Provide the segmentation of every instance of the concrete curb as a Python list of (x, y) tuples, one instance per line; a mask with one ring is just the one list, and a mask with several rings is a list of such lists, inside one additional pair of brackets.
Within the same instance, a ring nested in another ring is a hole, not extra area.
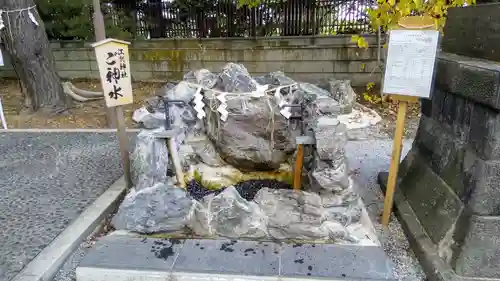
[(92, 233), (102, 222), (106, 216), (112, 212), (119, 203), (121, 197), (125, 194), (126, 190), (125, 179), (122, 177), (114, 183), (81, 214), (43, 250), (19, 273), (11, 281), (44, 281), (51, 280), (57, 273), (59, 269), (70, 255), (78, 248), (82, 241)]
[[(86, 129), (82, 128), (80, 129), (76, 128), (78, 129), (5, 129), (0, 129), (0, 133), (22, 132), (27, 133), (106, 133), (115, 132), (118, 130), (114, 129)], [(126, 129), (127, 132), (138, 132), (141, 130), (139, 129)]]
[[(245, 275), (223, 274), (216, 274), (183, 272), (168, 273), (157, 271), (115, 269), (104, 269), (80, 267), (78, 269), (80, 276), (85, 276), (85, 280), (92, 281), (107, 281), (111, 280), (120, 281), (134, 280), (151, 281), (211, 281), (215, 280), (220, 281), (362, 281), (366, 279), (351, 278), (347, 279), (329, 278), (299, 277), (267, 276), (253, 276)], [(380, 280), (370, 279), (370, 281), (391, 281), (386, 279), (385, 280), (379, 279)]]

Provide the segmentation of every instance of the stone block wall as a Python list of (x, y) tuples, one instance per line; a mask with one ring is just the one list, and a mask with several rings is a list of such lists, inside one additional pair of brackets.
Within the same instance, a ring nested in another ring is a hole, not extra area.
[[(431, 100), (422, 100), (421, 120), (413, 147), (403, 162), (400, 170), (398, 187), (418, 223), (425, 231), (433, 246), (429, 248), (421, 245), (427, 257), (433, 257), (446, 266), (426, 268), (430, 276), (441, 276), (440, 280), (500, 280), (500, 56), (500, 46), (495, 38), (500, 38), (500, 4), (451, 9), (442, 42), (442, 52), (438, 55), (434, 88)], [(417, 237), (415, 241), (419, 244), (423, 239)], [(408, 217), (402, 219), (407, 223)]]
[[(176, 39), (162, 39), (132, 42), (130, 49), (132, 77), (136, 81), (160, 81), (181, 79), (183, 74), (191, 69), (206, 68), (212, 71), (218, 71), (228, 61), (243, 63), (253, 75), (259, 75), (269, 72), (280, 70), (284, 71), (289, 76), (300, 81), (316, 83), (325, 83), (329, 77), (333, 76), (338, 79), (351, 79), (353, 86), (362, 86), (369, 82), (379, 83), (380, 79), (380, 72), (376, 68), (377, 50), (375, 37), (369, 37), (370, 48), (361, 49), (351, 42), (351, 36), (344, 36), (314, 37), (309, 36), (291, 37), (243, 38)], [(98, 78), (98, 71), (94, 52), (89, 42), (77, 41), (58, 41), (51, 44), (57, 67), (62, 78)], [(7, 56), (6, 65), (0, 69), (0, 77), (16, 77)]]

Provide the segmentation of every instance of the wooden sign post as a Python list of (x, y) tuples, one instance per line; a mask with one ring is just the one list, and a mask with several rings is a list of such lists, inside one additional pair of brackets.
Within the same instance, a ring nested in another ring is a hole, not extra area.
[(105, 96), (106, 106), (109, 108), (113, 108), (116, 116), (117, 133), (119, 141), (121, 157), (127, 189), (132, 187), (130, 170), (130, 166), (128, 140), (122, 106), (133, 103), (133, 97), (131, 81), (130, 66), (130, 62), (128, 48), (129, 42), (109, 38), (95, 43), (92, 46), (95, 50), (96, 57), (98, 65), (103, 92)]
[(391, 160), (384, 205), (384, 210), (382, 218), (382, 223), (384, 227), (388, 226), (390, 215), (392, 210), (394, 189), (396, 185), (401, 153), (405, 124), (405, 120), (408, 103), (413, 102), (418, 102), (418, 98), (430, 98), (435, 62), (437, 51), (439, 35), (439, 31), (433, 30), (434, 22), (431, 17), (412, 16), (403, 18), (398, 23), (400, 27), (390, 31), (388, 48), (388, 52), (382, 92), (386, 94), (390, 94), (392, 99), (398, 101), (398, 108)]

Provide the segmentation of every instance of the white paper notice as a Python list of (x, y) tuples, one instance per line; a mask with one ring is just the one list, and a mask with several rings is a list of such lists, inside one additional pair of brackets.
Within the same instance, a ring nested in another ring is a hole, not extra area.
[(428, 98), (430, 97), (435, 62), (439, 36), (439, 32), (432, 30), (392, 30), (390, 33), (387, 59), (383, 85), (383, 93), (388, 94), (395, 94)]

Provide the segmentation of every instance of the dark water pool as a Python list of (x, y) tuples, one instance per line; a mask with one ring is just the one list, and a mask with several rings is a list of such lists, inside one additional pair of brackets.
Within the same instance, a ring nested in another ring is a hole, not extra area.
[[(261, 188), (280, 189), (290, 189), (293, 187), (289, 184), (281, 181), (273, 180), (249, 180), (233, 185), (242, 197), (249, 201), (253, 200), (257, 193)], [(198, 182), (192, 179), (187, 185), (187, 191), (194, 199), (199, 200), (208, 195), (213, 194), (218, 194), (224, 190), (224, 188), (217, 190), (211, 190), (203, 186)]]

